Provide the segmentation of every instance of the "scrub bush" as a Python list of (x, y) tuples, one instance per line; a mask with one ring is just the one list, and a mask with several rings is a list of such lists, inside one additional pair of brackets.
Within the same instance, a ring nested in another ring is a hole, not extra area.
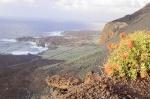
[(119, 46), (112, 48), (113, 47), (108, 47), (113, 49), (114, 50), (110, 52), (110, 56), (109, 56), (108, 60), (104, 66), (104, 71), (106, 75), (111, 76), (123, 77), (127, 78), (136, 79), (139, 77), (144, 78), (149, 78), (150, 72), (150, 33), (149, 33), (145, 31), (137, 31), (133, 33), (128, 35), (125, 35), (125, 33), (120, 33), (120, 39), (121, 37), (119, 44), (116, 44)]

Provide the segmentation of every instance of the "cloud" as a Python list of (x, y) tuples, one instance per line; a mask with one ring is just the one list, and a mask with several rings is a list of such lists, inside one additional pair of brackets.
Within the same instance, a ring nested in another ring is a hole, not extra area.
[(103, 7), (115, 7), (120, 8), (124, 7), (129, 8), (129, 7), (134, 8), (141, 7), (145, 5), (146, 3), (150, 2), (150, 0), (114, 0), (116, 1), (112, 0), (55, 0), (54, 4), (55, 2), (55, 6), (56, 5), (65, 9), (72, 10), (80, 10), (78, 9), (82, 10), (97, 9)]
[(68, 10), (66, 11), (74, 11), (78, 12), (78, 13), (83, 15), (85, 13), (90, 14), (88, 15), (92, 14), (100, 16), (100, 14), (107, 15), (111, 16), (109, 15), (120, 17), (124, 15), (132, 13), (141, 8), (146, 4), (149, 2), (150, 2), (150, 0), (114, 0), (116, 1), (112, 0), (53, 0), (53, 4), (51, 4), (57, 8), (63, 9), (64, 11)]
[(25, 17), (34, 19), (39, 18), (47, 19), (57, 21), (77, 21), (92, 22), (109, 21), (123, 16), (127, 14), (130, 14), (143, 7), (146, 3), (150, 2), (150, 0), (0, 0), (0, 16), (5, 17), (12, 17), (21, 18)]
[(35, 2), (35, 0), (0, 0), (0, 4), (20, 4), (18, 3), (25, 4), (31, 4)]
[(150, 2), (150, 0), (114, 0), (116, 1), (112, 0), (0, 0), (0, 4), (7, 4), (18, 5), (22, 4), (25, 5), (32, 4), (33, 6), (36, 5), (36, 6), (38, 5), (40, 6), (41, 4), (45, 4), (45, 6), (49, 6), (49, 5), (54, 8), (58, 8), (66, 10), (82, 10), (80, 11), (85, 10), (97, 10), (103, 8), (124, 8), (122, 7), (127, 8), (138, 8), (143, 6), (147, 3)]

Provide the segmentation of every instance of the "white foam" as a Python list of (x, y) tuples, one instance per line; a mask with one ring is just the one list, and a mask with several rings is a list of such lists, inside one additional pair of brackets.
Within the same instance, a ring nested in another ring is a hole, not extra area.
[(39, 53), (44, 51), (48, 50), (48, 47), (35, 46), (30, 47), (32, 48), (36, 48), (35, 49), (39, 50)]
[(34, 46), (37, 46), (36, 42), (26, 42)]
[[(6, 44), (2, 42), (6, 42), (10, 44), (7, 44), (9, 45), (9, 50), (6, 50), (5, 52), (6, 54), (19, 55), (26, 55), (31, 54), (36, 55), (47, 50), (48, 50), (48, 46), (49, 45), (45, 44), (45, 47), (39, 46), (37, 46), (36, 42), (18, 42), (17, 40), (13, 39), (0, 39), (0, 42), (1, 40), (2, 44)], [(8, 47), (6, 46), (5, 48), (7, 49)], [(11, 47), (13, 47), (12, 49), (11, 51)], [(13, 44), (10, 43), (15, 43)], [(4, 53), (3, 51), (2, 53)]]
[(62, 33), (62, 31), (57, 31), (53, 32), (46, 32), (47, 36), (63, 36)]
[(31, 54), (35, 54), (37, 53), (32, 53), (28, 51), (14, 51), (10, 53), (13, 55), (26, 55)]
[(37, 50), (27, 51), (21, 51), (18, 49), (17, 51), (13, 51), (9, 54), (16, 55), (28, 55), (29, 54), (36, 55), (49, 49), (47, 48), (49, 47), (45, 47), (37, 46), (35, 42), (29, 42), (27, 43), (31, 44), (30, 50), (31, 49), (35, 49)]
[(10, 42), (14, 43), (18, 41), (15, 39), (0, 39), (1, 42)]
[(45, 47), (39, 46), (37, 46), (36, 42), (27, 42), (32, 45), (31, 48), (35, 48), (39, 50), (39, 51), (43, 51), (48, 50), (47, 44), (45, 44)]

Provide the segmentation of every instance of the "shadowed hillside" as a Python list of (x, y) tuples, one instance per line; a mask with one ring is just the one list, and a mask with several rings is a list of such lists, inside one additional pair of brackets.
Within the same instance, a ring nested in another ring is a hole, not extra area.
[(25, 56), (25, 55), (20, 56), (6, 55), (0, 55), (0, 99), (30, 99), (31, 96), (34, 90), (38, 91), (39, 90), (44, 86), (44, 84), (42, 80), (45, 76), (46, 78), (46, 73), (41, 71), (38, 71), (38, 67), (41, 67), (48, 64), (50, 65), (51, 64), (61, 63), (65, 61), (59, 60), (51, 60), (41, 59), (41, 57), (30, 55)]

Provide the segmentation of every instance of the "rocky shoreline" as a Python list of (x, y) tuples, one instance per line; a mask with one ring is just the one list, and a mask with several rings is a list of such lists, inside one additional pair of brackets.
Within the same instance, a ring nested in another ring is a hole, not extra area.
[(99, 31), (65, 31), (67, 32), (63, 32), (62, 35), (63, 36), (53, 36), (41, 37), (35, 38), (37, 37), (29, 37), (31, 36), (16, 38), (16, 40), (22, 42), (20, 41), (29, 42), (34, 42), (38, 45), (36, 46), (47, 47), (50, 49), (55, 48), (60, 45), (68, 45), (66, 46), (71, 45), (69, 46), (81, 45), (85, 43), (86, 44), (90, 43), (88, 41), (89, 39), (90, 41), (95, 34), (96, 36), (99, 35)]

